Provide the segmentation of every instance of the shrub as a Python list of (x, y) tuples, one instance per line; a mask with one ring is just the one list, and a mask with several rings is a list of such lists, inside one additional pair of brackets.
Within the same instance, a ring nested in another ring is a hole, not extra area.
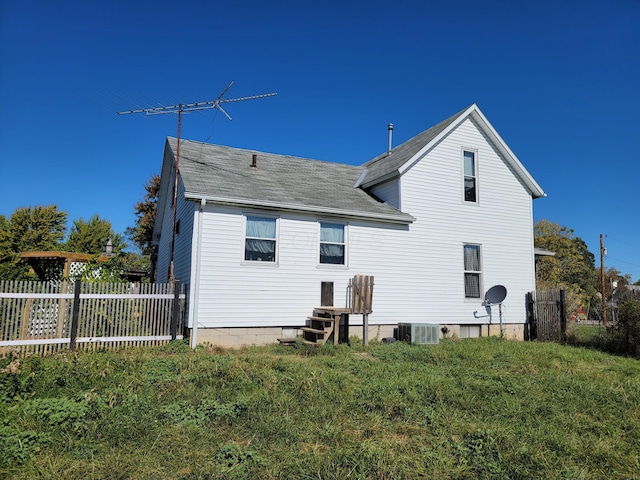
[(28, 374), (22, 371), (20, 360), (16, 358), (10, 361), (4, 368), (0, 369), (0, 401), (6, 401), (21, 397), (25, 397), (31, 394), (33, 388), (34, 378), (33, 373)]
[(618, 312), (618, 318), (613, 331), (614, 336), (618, 339), (620, 343), (626, 347), (626, 352), (633, 355), (640, 355), (640, 301), (633, 299), (629, 299), (620, 304)]
[(167, 419), (171, 422), (186, 425), (194, 425), (198, 426), (203, 425), (209, 420), (236, 418), (246, 407), (246, 400), (242, 399), (232, 402), (226, 403), (222, 403), (215, 400), (203, 399), (197, 406), (193, 406), (186, 401), (172, 403), (164, 407), (161, 411), (162, 417)]

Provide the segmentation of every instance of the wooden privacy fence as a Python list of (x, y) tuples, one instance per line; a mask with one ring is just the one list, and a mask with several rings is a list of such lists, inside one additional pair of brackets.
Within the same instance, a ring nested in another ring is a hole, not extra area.
[(527, 294), (529, 338), (531, 340), (566, 342), (566, 302), (564, 290), (538, 290)]
[(173, 339), (182, 339), (177, 330), (182, 321), (186, 307), (184, 288), (180, 283), (165, 284), (96, 283), (77, 280), (73, 282), (22, 282), (0, 281), (0, 354), (10, 349), (23, 353), (46, 354), (68, 349), (101, 347), (110, 348), (125, 345), (158, 345)]

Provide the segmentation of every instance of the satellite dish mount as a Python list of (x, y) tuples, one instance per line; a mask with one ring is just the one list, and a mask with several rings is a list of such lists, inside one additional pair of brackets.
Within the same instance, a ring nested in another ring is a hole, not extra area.
[(500, 333), (501, 339), (503, 335), (502, 314), (501, 306), (507, 294), (507, 289), (502, 285), (495, 285), (486, 292), (483, 304), (486, 306), (489, 311), (489, 323), (492, 324), (492, 311), (491, 307), (494, 305), (498, 305), (499, 309)]

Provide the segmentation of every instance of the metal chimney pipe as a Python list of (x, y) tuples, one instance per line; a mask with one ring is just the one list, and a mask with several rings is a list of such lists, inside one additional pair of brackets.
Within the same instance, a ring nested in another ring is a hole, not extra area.
[(257, 166), (257, 154), (253, 154), (252, 158), (252, 162), (251, 167), (256, 168)]
[(394, 124), (390, 123), (388, 125), (388, 147), (387, 154), (390, 154), (392, 150), (392, 139), (393, 125)]

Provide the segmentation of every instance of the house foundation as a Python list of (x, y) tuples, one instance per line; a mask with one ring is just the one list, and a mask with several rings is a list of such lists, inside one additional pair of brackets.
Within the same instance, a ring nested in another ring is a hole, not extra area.
[[(225, 348), (238, 348), (246, 346), (258, 346), (278, 343), (280, 338), (290, 338), (300, 336), (302, 327), (240, 327), (230, 328), (199, 328), (197, 332), (197, 342)], [(440, 338), (477, 338), (489, 336), (500, 336), (500, 325), (495, 324), (485, 325), (440, 325), (441, 329)], [(386, 324), (384, 325), (370, 325), (368, 329), (368, 336), (370, 341), (381, 341), (385, 338), (393, 337), (398, 324)], [(503, 335), (505, 339), (524, 340), (525, 324), (503, 324)], [(361, 339), (363, 334), (362, 325), (350, 325), (350, 336)], [(187, 337), (191, 339), (192, 329), (188, 329)], [(446, 332), (441, 331), (446, 326)]]

